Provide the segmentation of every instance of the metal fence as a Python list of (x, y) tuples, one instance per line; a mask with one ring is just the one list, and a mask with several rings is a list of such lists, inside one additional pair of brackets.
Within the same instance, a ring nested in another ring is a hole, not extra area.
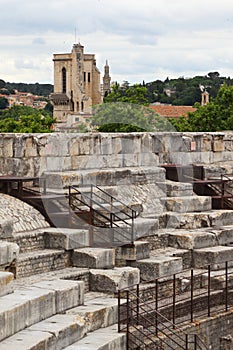
[(127, 331), (128, 349), (137, 349), (133, 343), (140, 343), (137, 348), (143, 349), (142, 344), (147, 343), (152, 343), (155, 349), (163, 349), (160, 344), (166, 342), (166, 349), (177, 349), (175, 342), (179, 343), (180, 349), (207, 349), (200, 339), (197, 335), (193, 335), (193, 348), (191, 345), (191, 336), (182, 332), (180, 328), (184, 322), (196, 322), (201, 319), (219, 314), (221, 312), (226, 312), (233, 307), (233, 261), (229, 261), (217, 266), (222, 270), (216, 270), (216, 265), (210, 265), (205, 268), (185, 270), (181, 273), (159, 278), (146, 285), (137, 285), (127, 289), (119, 291), (118, 296), (119, 310), (118, 321), (118, 331)]

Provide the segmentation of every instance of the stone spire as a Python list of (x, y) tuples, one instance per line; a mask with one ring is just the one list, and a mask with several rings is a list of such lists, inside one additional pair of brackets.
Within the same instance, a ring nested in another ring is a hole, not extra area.
[(104, 69), (103, 86), (103, 95), (106, 96), (107, 96), (107, 95), (111, 90), (111, 85), (110, 87), (111, 79), (111, 78), (109, 74), (109, 67), (107, 59), (106, 62)]

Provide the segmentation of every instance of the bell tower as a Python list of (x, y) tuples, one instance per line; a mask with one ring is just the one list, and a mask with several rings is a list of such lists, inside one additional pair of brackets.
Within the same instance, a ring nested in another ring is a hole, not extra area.
[(106, 62), (104, 69), (103, 86), (103, 96), (106, 97), (111, 90), (111, 85), (110, 87), (111, 79), (111, 78), (109, 74), (109, 67), (107, 59)]

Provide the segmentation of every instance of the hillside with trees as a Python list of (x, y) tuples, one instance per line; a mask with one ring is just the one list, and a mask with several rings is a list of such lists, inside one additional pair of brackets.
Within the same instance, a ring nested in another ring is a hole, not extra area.
[(216, 97), (220, 87), (224, 84), (228, 86), (233, 86), (233, 80), (229, 77), (221, 77), (218, 72), (210, 72), (205, 76), (196, 76), (192, 78), (188, 78), (180, 77), (177, 79), (171, 79), (167, 78), (164, 82), (160, 80), (142, 84), (147, 88), (148, 92), (147, 98), (151, 104), (156, 102), (174, 105), (182, 105), (193, 106), (197, 102), (201, 102), (201, 91), (205, 90), (209, 93), (211, 98), (215, 98)]
[(5, 82), (4, 80), (0, 79), (0, 93), (8, 95), (14, 93), (14, 89), (15, 90), (22, 92), (26, 92), (31, 93), (34, 95), (42, 96), (46, 97), (50, 96), (48, 95), (53, 92), (53, 85), (51, 84), (30, 83), (29, 84), (25, 83), (15, 83)]

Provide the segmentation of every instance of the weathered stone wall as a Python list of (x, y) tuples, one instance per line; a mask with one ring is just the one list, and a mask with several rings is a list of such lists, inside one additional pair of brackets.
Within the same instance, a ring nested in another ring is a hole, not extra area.
[(232, 337), (233, 331), (233, 312), (232, 310), (224, 314), (221, 314), (217, 316), (208, 318), (197, 323), (193, 326), (189, 326), (187, 330), (190, 334), (195, 333), (199, 334), (202, 340), (208, 345), (211, 350), (233, 350), (233, 341)]
[(82, 134), (57, 133), (49, 134), (0, 134), (0, 174), (7, 174), (35, 176), (39, 176), (46, 171), (68, 171), (72, 170), (129, 167), (135, 167), (157, 165), (163, 163), (177, 163), (186, 164), (197, 163), (212, 164), (222, 162), (229, 162), (233, 161), (233, 132), (220, 133), (170, 133), (142, 133), (120, 134), (100, 134), (96, 133)]

